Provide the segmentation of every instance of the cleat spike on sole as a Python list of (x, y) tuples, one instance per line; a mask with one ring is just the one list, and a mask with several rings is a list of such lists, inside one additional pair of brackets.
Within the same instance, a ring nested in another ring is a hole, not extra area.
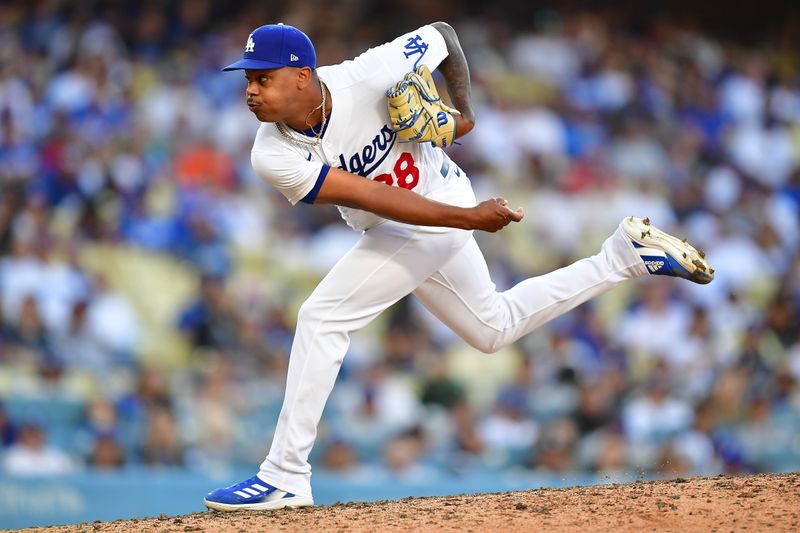
[(687, 255), (684, 251), (683, 256), (683, 258), (687, 258)]
[(682, 243), (684, 244), (688, 244), (688, 240), (687, 238), (683, 238), (682, 240), (681, 238)]
[(650, 225), (650, 222), (649, 217), (645, 217), (642, 222), (646, 225)]
[(698, 253), (701, 258), (705, 258), (705, 254), (706, 255), (704, 251), (702, 250), (701, 249)]
[(715, 272), (716, 271), (712, 268), (710, 269), (709, 270), (709, 274), (713, 275)]

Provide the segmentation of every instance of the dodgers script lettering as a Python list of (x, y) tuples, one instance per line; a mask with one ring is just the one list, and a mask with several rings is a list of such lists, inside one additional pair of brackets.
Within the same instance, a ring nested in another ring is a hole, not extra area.
[(388, 125), (384, 125), (378, 134), (373, 138), (372, 142), (348, 158), (343, 154), (339, 154), (339, 168), (346, 171), (365, 177), (375, 170), (383, 161), (386, 157), (395, 143), (396, 137), (396, 132)]

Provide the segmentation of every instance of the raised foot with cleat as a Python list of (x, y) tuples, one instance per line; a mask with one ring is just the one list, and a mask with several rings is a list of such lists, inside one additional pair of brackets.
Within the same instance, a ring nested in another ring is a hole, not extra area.
[(624, 219), (621, 226), (630, 239), (634, 247), (644, 262), (650, 274), (655, 275), (664, 275), (683, 278), (699, 284), (708, 284), (713, 280), (714, 272), (706, 259), (704, 251), (696, 249), (688, 243), (687, 239), (679, 239), (653, 226), (648, 218), (641, 219), (633, 216)]

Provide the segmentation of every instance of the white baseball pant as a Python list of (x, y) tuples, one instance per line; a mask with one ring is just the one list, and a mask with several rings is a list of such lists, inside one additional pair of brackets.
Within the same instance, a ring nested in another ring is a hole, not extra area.
[(488, 353), (494, 352), (584, 302), (609, 290), (626, 279), (647, 274), (645, 266), (621, 228), (605, 241), (598, 254), (547, 274), (525, 280), (505, 292), (497, 292), (480, 249), (469, 231), (444, 228), (421, 227), (388, 222), (367, 231), (356, 245), (332, 269), (301, 307), (289, 363), (285, 397), (270, 451), (260, 468), (259, 477), (279, 489), (303, 496), (311, 495), (311, 469), (308, 458), (316, 437), (318, 423), (348, 348), (351, 332), (361, 329), (388, 307), (412, 292), (436, 316), (478, 350)]

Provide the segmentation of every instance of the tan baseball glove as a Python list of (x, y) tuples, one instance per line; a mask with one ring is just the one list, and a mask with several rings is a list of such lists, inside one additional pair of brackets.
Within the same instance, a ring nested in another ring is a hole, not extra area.
[(386, 93), (390, 123), (402, 142), (430, 142), (441, 148), (451, 145), (455, 139), (455, 120), (453, 115), (461, 113), (442, 102), (428, 68), (424, 65), (409, 73)]

